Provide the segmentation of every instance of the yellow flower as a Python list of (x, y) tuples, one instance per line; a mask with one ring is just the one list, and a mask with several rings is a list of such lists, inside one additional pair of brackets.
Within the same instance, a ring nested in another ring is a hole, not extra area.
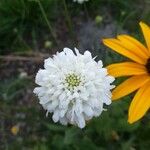
[(11, 132), (13, 135), (17, 135), (20, 129), (18, 125), (14, 125), (13, 127), (12, 125)]
[(145, 24), (141, 21), (140, 24), (147, 46), (147, 48), (133, 37), (126, 35), (121, 35), (117, 36), (117, 39), (109, 38), (111, 39), (104, 39), (103, 42), (105, 45), (112, 49), (116, 52), (131, 59), (132, 61), (123, 62), (110, 65), (107, 67), (109, 74), (115, 77), (127, 76), (131, 76), (129, 78), (117, 87), (116, 87), (112, 93), (113, 95), (112, 100), (116, 100), (133, 92), (137, 90), (137, 92), (130, 105), (128, 115), (128, 123), (132, 123), (138, 120), (143, 117), (150, 107), (150, 27)]

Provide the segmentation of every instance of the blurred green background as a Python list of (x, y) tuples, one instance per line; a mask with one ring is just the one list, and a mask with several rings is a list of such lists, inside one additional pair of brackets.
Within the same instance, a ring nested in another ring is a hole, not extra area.
[[(144, 42), (138, 23), (142, 20), (150, 25), (150, 0), (90, 0), (82, 4), (75, 3), (73, 0), (0, 0), (0, 150), (49, 150), (53, 149), (60, 150), (143, 150), (150, 150), (150, 115), (148, 114), (140, 121), (131, 125), (127, 123), (127, 118), (128, 108), (133, 96), (131, 95), (113, 103), (106, 112), (103, 112), (101, 116), (88, 122), (86, 127), (82, 130), (72, 126), (63, 126), (59, 124), (54, 124), (50, 116), (46, 118), (44, 109), (38, 103), (38, 99), (34, 96), (32, 92), (35, 86), (34, 82), (35, 74), (40, 67), (42, 67), (44, 58), (49, 57), (57, 51), (61, 51), (66, 46), (71, 48), (78, 47), (82, 53), (87, 49), (91, 51), (94, 57), (96, 55), (104, 61), (104, 66), (113, 62), (119, 62), (125, 59), (119, 55), (112, 52), (103, 45), (101, 39), (107, 37), (113, 37), (118, 34), (125, 33), (129, 34)], [(116, 80), (116, 84), (125, 79), (121, 79)]]

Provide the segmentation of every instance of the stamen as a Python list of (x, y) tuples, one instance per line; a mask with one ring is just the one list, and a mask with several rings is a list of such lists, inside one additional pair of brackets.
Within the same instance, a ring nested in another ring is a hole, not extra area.
[(68, 89), (71, 90), (72, 90), (76, 87), (80, 85), (81, 81), (80, 77), (77, 75), (73, 73), (72, 74), (68, 74), (65, 79), (65, 81), (66, 81), (68, 85)]

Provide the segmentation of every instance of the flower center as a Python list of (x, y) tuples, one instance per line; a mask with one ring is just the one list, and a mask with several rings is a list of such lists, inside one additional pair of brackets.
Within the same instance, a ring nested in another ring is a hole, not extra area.
[(150, 57), (147, 61), (146, 67), (149, 74), (150, 72)]
[(65, 79), (66, 82), (69, 90), (71, 90), (80, 85), (81, 81), (81, 80), (80, 76), (77, 75), (73, 73), (72, 74), (68, 74)]

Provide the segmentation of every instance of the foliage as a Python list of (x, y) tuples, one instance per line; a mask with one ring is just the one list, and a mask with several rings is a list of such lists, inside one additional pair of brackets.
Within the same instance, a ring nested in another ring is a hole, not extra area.
[[(45, 21), (43, 21), (43, 17), (37, 2), (32, 0), (12, 0), (14, 1), (6, 0), (1, 0), (0, 3), (0, 21), (1, 19), (0, 26), (0, 38), (1, 40), (0, 45), (0, 49), (1, 53), (7, 53), (11, 50), (15, 49), (15, 51), (20, 49), (23, 50), (30, 50), (29, 44), (32, 46), (34, 43), (31, 42), (37, 41), (40, 36), (38, 36), (42, 33), (40, 32), (40, 28), (43, 28), (43, 32), (47, 32), (47, 30), (45, 30), (46, 26)], [(55, 18), (57, 14), (56, 10), (58, 9), (56, 3), (58, 1), (46, 0), (47, 1), (42, 0), (41, 2), (44, 8), (49, 16), (50, 20)]]
[[(150, 144), (149, 137), (150, 139), (150, 118), (149, 114), (140, 121), (131, 125), (127, 123), (127, 112), (132, 95), (126, 97), (120, 101), (116, 101), (110, 106), (108, 110), (99, 117), (88, 122), (86, 127), (82, 130), (70, 125), (66, 127), (52, 122), (51, 117), (52, 116), (46, 117), (44, 111), (40, 106), (32, 93), (34, 85), (33, 83), (34, 79), (32, 75), (26, 78), (19, 78), (17, 75), (13, 77), (10, 73), (9, 78), (0, 81), (0, 149), (9, 150), (51, 150), (49, 149), (68, 150), (72, 149), (75, 150), (132, 150), (149, 150)], [(49, 22), (56, 34), (58, 45), (54, 44), (50, 47), (55, 49), (69, 45), (74, 46), (74, 39), (78, 39), (79, 29), (81, 22), (86, 22), (95, 20), (96, 16), (100, 16), (102, 20), (98, 26), (100, 29), (104, 26), (115, 22), (117, 25), (117, 30), (123, 29), (138, 37), (142, 37), (137, 32), (138, 24), (139, 20), (150, 21), (149, 14), (150, 16), (150, 5), (149, 0), (90, 0), (82, 5), (72, 2), (72, 0), (66, 0), (68, 10), (71, 20), (73, 28), (73, 37), (70, 33), (67, 20), (66, 13), (64, 10), (63, 0), (41, 0), (41, 3), (44, 9)], [(50, 33), (46, 22), (42, 14), (39, 6), (36, 0), (0, 0), (0, 54), (4, 55), (16, 52), (23, 53), (24, 51), (43, 52), (51, 52), (43, 46), (45, 42), (53, 41), (51, 33)], [(123, 58), (115, 54), (108, 51), (106, 54), (105, 65), (114, 62), (122, 61)], [(11, 133), (11, 128), (16, 125), (19, 127), (19, 131), (16, 136)], [(115, 84), (119, 83), (124, 79), (118, 79)], [(33, 69), (32, 64), (31, 65), (31, 69)], [(15, 66), (13, 69), (16, 70)]]
[[(149, 129), (148, 115), (142, 122), (138, 122), (132, 125), (127, 123), (127, 111), (129, 104), (130, 97), (123, 98), (124, 100), (113, 103), (110, 108), (99, 117), (92, 120), (88, 122), (86, 127), (82, 130), (76, 127), (69, 125), (68, 127), (53, 123), (50, 116), (46, 118), (43, 109), (39, 108), (38, 102), (35, 101), (30, 104), (30, 106), (24, 104), (23, 100), (21, 105), (16, 101), (19, 98), (15, 97), (16, 100), (13, 99), (6, 103), (5, 100), (1, 101), (1, 112), (5, 112), (5, 117), (0, 121), (5, 122), (9, 120), (11, 126), (19, 123), (20, 129), (18, 135), (12, 135), (8, 125), (4, 125), (4, 130), (1, 130), (6, 137), (2, 136), (2, 140), (6, 139), (5, 140), (5, 148), (12, 150), (16, 149), (17, 150), (25, 148), (26, 149), (44, 150), (53, 149), (62, 149), (66, 150), (72, 149), (76, 150), (85, 149), (89, 150), (93, 149), (95, 150), (104, 149), (117, 150), (139, 149), (144, 150), (148, 149), (149, 145), (149, 135), (150, 127)], [(20, 85), (20, 90), (25, 90), (24, 87), (27, 81), (23, 79), (21, 85), (25, 84), (21, 88), (20, 84), (15, 82), (11, 88), (16, 90)], [(7, 140), (11, 138), (11, 141)]]
[[(43, 44), (43, 41), (50, 39), (52, 40), (51, 33), (49, 33), (48, 27), (40, 8), (38, 4), (37, 0), (12, 0), (14, 1), (6, 0), (1, 0), (0, 3), (0, 53), (3, 54), (9, 53), (12, 51), (25, 51), (33, 49), (40, 49)], [(70, 17), (76, 18), (76, 16), (82, 16), (77, 20), (81, 21), (85, 20), (85, 16), (91, 17), (95, 17), (96, 15), (100, 15), (104, 18), (104, 22), (107, 22), (110, 13), (112, 16), (122, 27), (127, 26), (125, 27), (136, 31), (134, 25), (137, 25), (137, 20), (146, 19), (148, 20), (148, 17), (150, 13), (149, 8), (144, 6), (149, 4), (148, 0), (144, 0), (144, 2), (139, 0), (131, 1), (133, 0), (122, 1), (124, 0), (95, 0), (91, 2), (87, 2), (85, 5), (81, 5), (74, 3), (70, 0), (66, 0), (67, 5)], [(51, 23), (54, 31), (53, 32), (59, 33), (59, 29), (56, 25), (62, 22), (62, 21), (66, 21), (66, 14), (64, 10), (63, 0), (59, 1), (60, 0), (40, 0), (41, 3), (45, 11), (50, 23)], [(61, 40), (59, 38), (59, 34), (57, 34), (57, 41)], [(72, 19), (72, 25), (77, 24)], [(128, 20), (128, 25), (125, 24)], [(81, 12), (85, 14), (86, 15), (82, 15)], [(74, 42), (71, 40), (72, 44)], [(139, 15), (141, 16), (139, 19)]]

